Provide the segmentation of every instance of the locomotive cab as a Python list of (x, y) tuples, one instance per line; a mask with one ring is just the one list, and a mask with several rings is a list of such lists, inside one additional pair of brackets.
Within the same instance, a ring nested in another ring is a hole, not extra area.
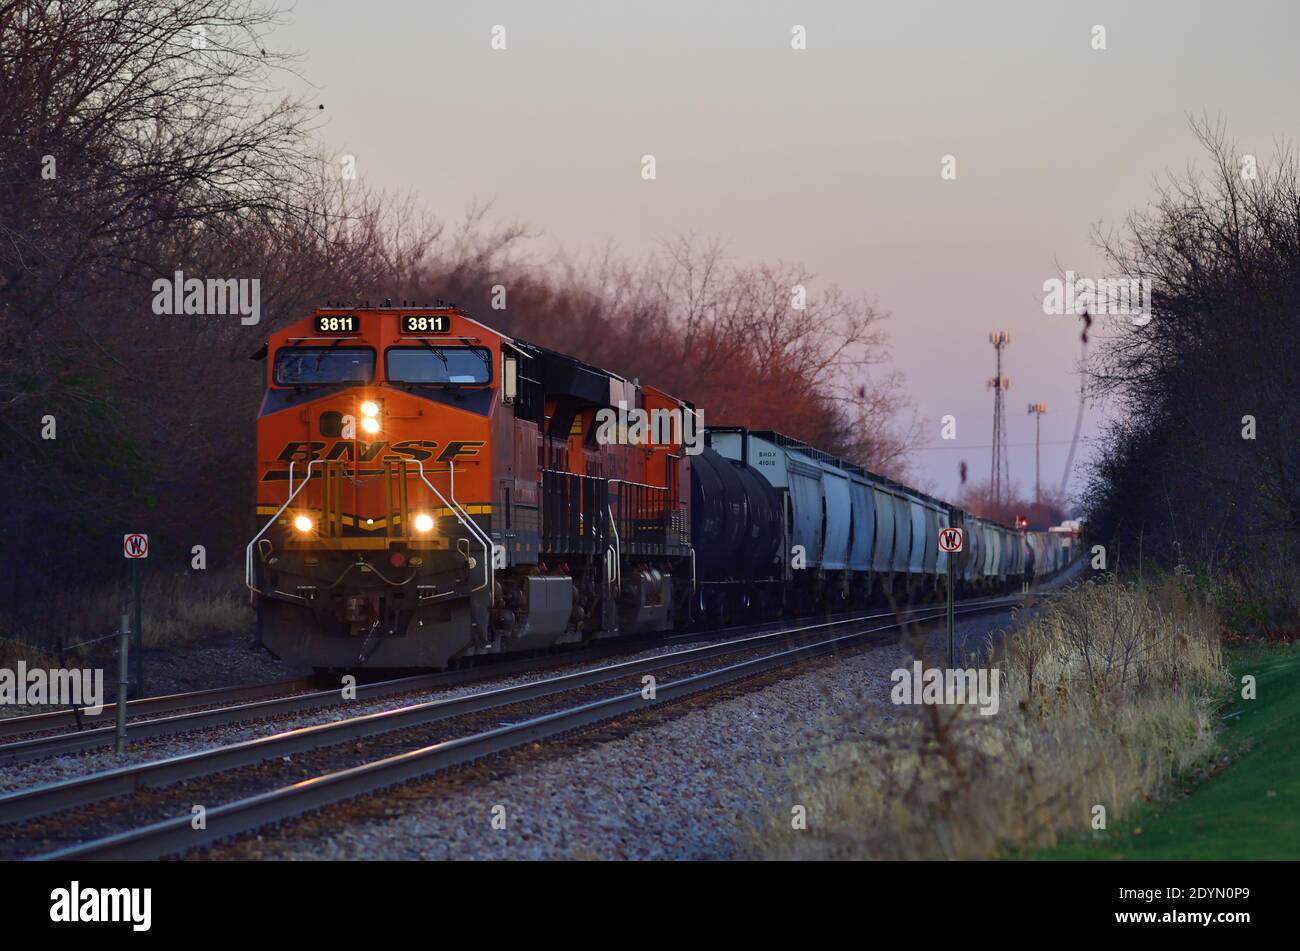
[(501, 422), (502, 337), (453, 308), (324, 310), (273, 335), (268, 342), (266, 392), (258, 417), (258, 531), (247, 550), (247, 579), (258, 610), (262, 642), (282, 657), (315, 666), (443, 666), (454, 653), (491, 647), (487, 618), (492, 596), (494, 546), (492, 508), (493, 431)]

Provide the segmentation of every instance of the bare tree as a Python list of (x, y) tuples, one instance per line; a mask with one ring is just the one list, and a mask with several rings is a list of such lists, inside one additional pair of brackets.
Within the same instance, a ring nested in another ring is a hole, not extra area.
[(1097, 241), (1121, 274), (1153, 282), (1152, 313), (1148, 323), (1101, 318), (1102, 352), (1093, 369), (1092, 389), (1112, 393), (1122, 411), (1097, 462), (1088, 497), (1089, 519), (1104, 538), (1144, 538), (1162, 559), (1217, 561), (1284, 535), (1294, 539), (1300, 529), (1300, 439), (1294, 414), (1300, 395), (1300, 163), (1292, 147), (1279, 143), (1268, 160), (1241, 153), (1228, 139), (1223, 124), (1203, 117), (1190, 122), (1209, 164), (1163, 181), (1148, 209), (1130, 215), (1119, 235), (1097, 234)]
[[(272, 86), (291, 72), (295, 58), (268, 48), (267, 33), (281, 21), (277, 11), (253, 0), (0, 0), (0, 423), (0, 439), (14, 449), (10, 478), (20, 504), (0, 554), (0, 601), (39, 611), (43, 591), (61, 583), (51, 564), (78, 564), (78, 578), (102, 576), (116, 565), (104, 557), (125, 523), (167, 525), (155, 543), (184, 552), (196, 541), (209, 544), (215, 564), (247, 533), (250, 461), (245, 448), (260, 391), (261, 367), (246, 359), (267, 332), (327, 296), (352, 297), (412, 268), (439, 233), (406, 202), (374, 194), (321, 154), (310, 135), (320, 110), (274, 93)], [(152, 311), (152, 282), (179, 269), (191, 276), (257, 279), (263, 287), (262, 322), (251, 328), (230, 317), (159, 316)], [(57, 428), (57, 439), (41, 438), (46, 418)]]

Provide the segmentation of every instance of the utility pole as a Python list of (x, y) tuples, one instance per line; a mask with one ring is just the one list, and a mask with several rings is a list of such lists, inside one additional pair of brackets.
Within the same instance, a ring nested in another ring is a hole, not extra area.
[(1003, 493), (1009, 490), (1009, 464), (1007, 458), (1007, 440), (1004, 411), (1004, 393), (1011, 387), (1011, 381), (1002, 374), (1002, 351), (1010, 342), (1010, 333), (1003, 331), (990, 332), (989, 338), (996, 351), (996, 376), (987, 382), (988, 387), (994, 390), (994, 426), (990, 491), (995, 503), (1000, 504), (1003, 500)]
[(1036, 419), (1035, 456), (1035, 503), (1041, 505), (1040, 458), (1041, 416), (1048, 412), (1048, 407), (1046, 402), (1028, 404), (1028, 413), (1035, 415)]

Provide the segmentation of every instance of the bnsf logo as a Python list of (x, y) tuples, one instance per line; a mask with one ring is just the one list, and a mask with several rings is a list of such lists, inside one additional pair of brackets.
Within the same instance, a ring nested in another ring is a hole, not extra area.
[[(343, 459), (362, 462), (387, 461), (399, 461), (404, 458), (423, 461), (433, 458), (439, 444), (431, 440), (404, 440), (389, 445), (386, 441), (370, 442), (359, 442), (352, 440), (338, 440), (330, 444), (323, 441), (288, 441), (277, 457), (278, 462), (309, 462), (321, 459), (329, 461)], [(437, 462), (449, 461), (459, 456), (475, 456), (485, 443), (481, 441), (453, 441), (448, 443), (436, 457)]]

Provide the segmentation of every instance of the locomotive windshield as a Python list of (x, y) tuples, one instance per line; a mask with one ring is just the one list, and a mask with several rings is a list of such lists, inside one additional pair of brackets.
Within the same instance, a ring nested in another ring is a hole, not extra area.
[(489, 350), (477, 347), (395, 347), (386, 351), (386, 377), (391, 382), (442, 385), (469, 385), (490, 383), (491, 377)]
[(274, 379), (277, 385), (293, 386), (331, 384), (351, 382), (368, 382), (374, 375), (375, 352), (368, 348), (320, 347), (281, 348), (276, 354), (274, 368)]

